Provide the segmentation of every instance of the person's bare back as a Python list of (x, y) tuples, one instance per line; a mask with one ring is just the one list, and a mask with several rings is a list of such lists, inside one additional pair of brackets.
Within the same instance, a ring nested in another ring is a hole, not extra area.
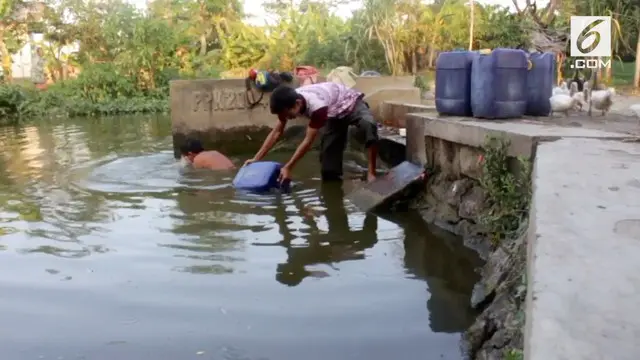
[(205, 151), (199, 140), (188, 140), (180, 149), (182, 155), (194, 168), (216, 170), (227, 170), (234, 169), (235, 166), (229, 158), (217, 151)]
[(204, 168), (212, 170), (227, 170), (234, 169), (235, 165), (231, 161), (229, 158), (217, 151), (203, 151), (196, 155), (192, 163), (195, 168)]

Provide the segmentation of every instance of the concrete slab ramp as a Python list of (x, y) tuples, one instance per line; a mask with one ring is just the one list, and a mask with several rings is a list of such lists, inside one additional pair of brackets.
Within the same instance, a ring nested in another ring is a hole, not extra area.
[(355, 205), (361, 210), (365, 212), (378, 209), (383, 206), (389, 204), (413, 183), (421, 180), (425, 168), (406, 161), (389, 170), (388, 173), (372, 182), (367, 184), (347, 195), (347, 199)]

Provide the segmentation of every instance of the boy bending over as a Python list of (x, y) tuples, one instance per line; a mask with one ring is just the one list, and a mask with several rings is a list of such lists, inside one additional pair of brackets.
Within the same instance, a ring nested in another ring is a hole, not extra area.
[(282, 135), (288, 120), (301, 116), (307, 117), (309, 121), (305, 137), (298, 147), (290, 160), (282, 167), (280, 179), (282, 181), (290, 179), (290, 172), (296, 164), (310, 149), (320, 129), (325, 126), (325, 132), (321, 140), (321, 152), (320, 156), (322, 180), (338, 180), (342, 178), (343, 156), (346, 147), (349, 125), (355, 126), (361, 134), (365, 141), (365, 146), (368, 151), (368, 181), (373, 181), (375, 177), (378, 139), (377, 125), (368, 106), (363, 100), (364, 94), (336, 83), (327, 82), (302, 86), (296, 89), (286, 86), (280, 86), (271, 93), (270, 106), (271, 113), (278, 115), (278, 122), (267, 137), (261, 148), (253, 158), (246, 161), (244, 165), (263, 159)]

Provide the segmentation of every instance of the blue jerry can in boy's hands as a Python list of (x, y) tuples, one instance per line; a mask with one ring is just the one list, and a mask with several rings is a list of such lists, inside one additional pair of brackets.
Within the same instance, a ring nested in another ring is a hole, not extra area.
[(265, 192), (275, 188), (279, 188), (278, 178), (280, 174), (281, 164), (277, 162), (269, 161), (258, 161), (244, 166), (240, 168), (232, 183), (235, 188), (238, 189), (259, 192)]

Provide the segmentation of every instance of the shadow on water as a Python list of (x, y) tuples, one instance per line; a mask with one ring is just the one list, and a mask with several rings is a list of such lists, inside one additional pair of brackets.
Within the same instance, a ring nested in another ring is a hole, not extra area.
[[(468, 305), (479, 259), (457, 239), (433, 236), (415, 213), (381, 216), (361, 213), (343, 198), (358, 182), (322, 184), (318, 179), (317, 153), (307, 156), (294, 171), (295, 189), (289, 194), (254, 195), (237, 193), (230, 185), (234, 172), (204, 172), (181, 168), (172, 156), (169, 119), (158, 117), (87, 119), (0, 129), (0, 142), (4, 150), (0, 163), (0, 316), (11, 328), (0, 328), (3, 359), (237, 359), (307, 360), (344, 359), (459, 359), (458, 345), (460, 334), (474, 317)], [(286, 160), (286, 155), (274, 155), (273, 160)]]

